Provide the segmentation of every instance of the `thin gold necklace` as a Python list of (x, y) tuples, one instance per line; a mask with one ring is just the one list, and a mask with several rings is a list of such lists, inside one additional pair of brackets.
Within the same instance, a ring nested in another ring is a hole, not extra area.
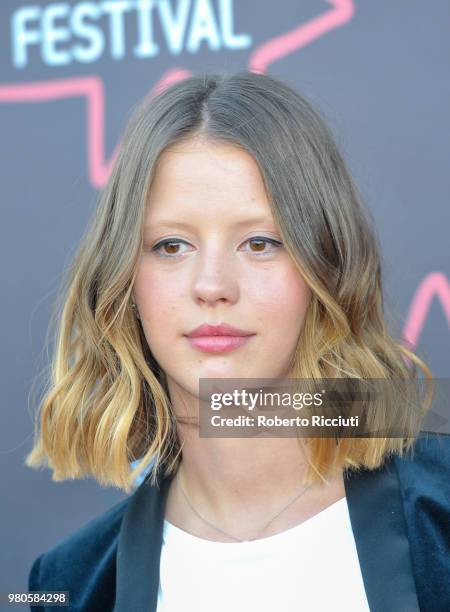
[(275, 519), (305, 493), (312, 485), (305, 485), (300, 492), (285, 506), (279, 511), (260, 529), (257, 532), (251, 539), (242, 539), (230, 534), (219, 527), (213, 524), (202, 516), (195, 508), (192, 504), (181, 482), (181, 479), (179, 475), (178, 483), (185, 499), (192, 511), (206, 524), (227, 537), (239, 542), (247, 542), (255, 540), (262, 534)]

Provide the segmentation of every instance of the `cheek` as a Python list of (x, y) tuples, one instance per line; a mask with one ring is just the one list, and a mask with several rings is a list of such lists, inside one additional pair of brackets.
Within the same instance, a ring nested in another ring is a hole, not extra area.
[(259, 318), (266, 320), (271, 317), (270, 323), (288, 327), (303, 322), (311, 296), (311, 291), (308, 286), (295, 267), (287, 265), (284, 269), (274, 271), (266, 276), (255, 275), (248, 279), (249, 297), (256, 306)]
[(167, 317), (167, 313), (172, 313), (179, 308), (181, 303), (180, 296), (180, 283), (170, 282), (170, 276), (147, 268), (143, 265), (138, 271), (134, 286), (134, 294), (139, 310), (147, 325), (151, 325), (157, 322), (157, 329), (164, 325), (164, 321), (171, 322), (171, 317)]

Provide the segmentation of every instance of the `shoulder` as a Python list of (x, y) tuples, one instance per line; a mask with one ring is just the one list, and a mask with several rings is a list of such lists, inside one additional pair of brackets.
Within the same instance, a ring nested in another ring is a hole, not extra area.
[(450, 505), (450, 435), (444, 434), (424, 433), (415, 442), (412, 454), (404, 457), (396, 457), (394, 461), (399, 479), (404, 511), (410, 535), (415, 546), (431, 545), (436, 551), (440, 551), (446, 559), (446, 572), (450, 571)]
[[(429, 602), (429, 610), (450, 609), (450, 590), (448, 586), (450, 570), (450, 436), (446, 434), (430, 434), (422, 434), (415, 442), (412, 455), (394, 458), (399, 480), (404, 514), (411, 551), (415, 578), (423, 602)], [(439, 601), (443, 605), (435, 605)]]
[(395, 455), (394, 462), (399, 480), (406, 512), (410, 511), (415, 513), (414, 520), (420, 520), (420, 515), (432, 513), (436, 519), (439, 515), (441, 521), (445, 520), (450, 522), (450, 435), (423, 432), (416, 440), (410, 452), (401, 457)]
[[(89, 600), (91, 605), (89, 609), (106, 611), (112, 609), (115, 592), (115, 563), (119, 532), (123, 516), (131, 498), (131, 496), (120, 502), (101, 515), (93, 519), (56, 546), (40, 556), (34, 562), (30, 571), (28, 585), (30, 591), (69, 591), (70, 610), (85, 610), (84, 604)], [(43, 607), (33, 606), (34, 610), (44, 610)]]
[(426, 487), (428, 485), (442, 485), (446, 493), (450, 496), (450, 481), (449, 477), (450, 463), (450, 435), (427, 432), (421, 432), (410, 451), (401, 457), (395, 456), (395, 463), (400, 477), (406, 484)]

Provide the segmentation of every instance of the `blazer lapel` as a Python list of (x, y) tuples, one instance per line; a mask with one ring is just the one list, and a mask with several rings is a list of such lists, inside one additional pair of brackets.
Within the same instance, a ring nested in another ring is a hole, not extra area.
[[(347, 473), (344, 478), (346, 494), (350, 517), (366, 593), (371, 612), (397, 612), (402, 609), (411, 612), (420, 612), (412, 569), (410, 549), (404, 515), (399, 481), (394, 461), (390, 460), (379, 470), (365, 470)], [(157, 486), (152, 486), (149, 480), (144, 481), (131, 498), (124, 515), (119, 536), (116, 567), (116, 599), (114, 612), (156, 612), (159, 583), (163, 525), (167, 495), (171, 477), (160, 478)]]
[(360, 472), (349, 472), (344, 478), (348, 507), (366, 593), (371, 612), (397, 612), (402, 609), (411, 612), (420, 611), (415, 583), (412, 571), (410, 547), (408, 539), (398, 476), (394, 462), (391, 458), (382, 468), (375, 470), (364, 470)]
[(114, 612), (156, 612), (159, 586), (160, 566), (160, 557), (162, 545), (162, 537), (165, 508), (171, 477), (160, 478), (157, 486), (152, 486), (149, 480), (144, 481), (131, 498), (123, 517), (119, 535), (116, 565), (116, 596)]

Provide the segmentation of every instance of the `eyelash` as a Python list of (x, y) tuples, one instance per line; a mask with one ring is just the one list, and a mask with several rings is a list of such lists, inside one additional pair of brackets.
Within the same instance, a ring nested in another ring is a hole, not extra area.
[[(152, 252), (156, 252), (160, 257), (167, 258), (174, 258), (180, 255), (178, 253), (170, 255), (158, 252), (160, 248), (166, 244), (174, 244), (178, 243), (189, 244), (185, 241), (180, 239), (166, 239), (161, 241), (154, 245), (151, 249)], [(255, 241), (264, 242), (273, 246), (277, 249), (283, 246), (281, 242), (279, 241), (262, 236), (256, 236), (248, 239), (244, 242), (250, 242)], [(267, 256), (274, 251), (251, 252), (258, 257), (263, 257)]]

